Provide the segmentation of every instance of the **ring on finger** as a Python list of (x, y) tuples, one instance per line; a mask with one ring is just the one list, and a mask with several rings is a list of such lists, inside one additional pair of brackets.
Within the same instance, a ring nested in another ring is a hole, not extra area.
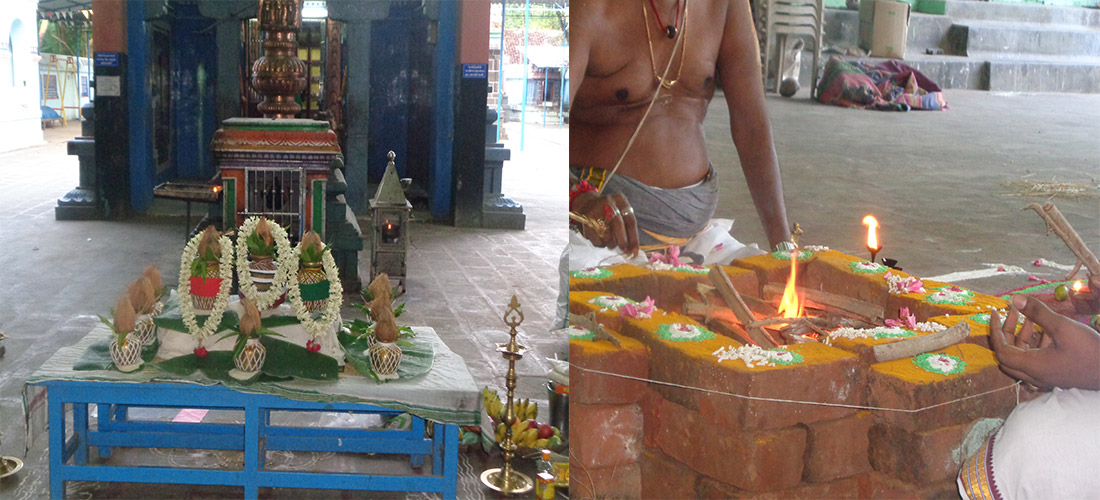
[(629, 206), (622, 210), (621, 211), (621, 215), (624, 217), (629, 216), (633, 216), (634, 214), (634, 210), (632, 206)]
[(605, 220), (609, 222), (616, 217), (621, 217), (622, 215), (620, 211), (617, 207), (612, 204), (607, 204), (604, 208), (604, 212)]

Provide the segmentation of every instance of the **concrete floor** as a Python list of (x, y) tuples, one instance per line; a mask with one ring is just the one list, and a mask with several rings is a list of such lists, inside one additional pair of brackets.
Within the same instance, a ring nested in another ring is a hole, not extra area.
[[(819, 244), (856, 255), (865, 255), (866, 228), (860, 224), (864, 214), (874, 214), (880, 222), (881, 257), (896, 258), (905, 271), (924, 277), (986, 269), (997, 264), (1022, 268), (1023, 274), (1002, 273), (992, 277), (959, 281), (959, 285), (992, 294), (1028, 285), (1028, 274), (1052, 280), (1064, 278), (1066, 270), (1031, 265), (1040, 258), (1071, 266), (1076, 259), (1056, 235), (1044, 236), (1045, 225), (1035, 212), (1019, 210), (1032, 202), (1044, 203), (1048, 197), (1024, 197), (1005, 183), (1017, 181), (1053, 181), (1082, 184), (1089, 197), (1052, 199), (1094, 253), (1100, 249), (1100, 95), (1070, 94), (1003, 94), (966, 90), (947, 90), (950, 111), (877, 112), (826, 106), (809, 100), (806, 88), (791, 100), (770, 93), (768, 104), (778, 156), (782, 168), (789, 222), (801, 224), (804, 244)], [(764, 242), (764, 234), (750, 200), (729, 134), (729, 115), (724, 101), (716, 97), (710, 106), (705, 126), (712, 162), (720, 170), (722, 199), (717, 216), (735, 219), (733, 234), (743, 242)]]
[[(1100, 96), (1065, 94), (997, 94), (975, 91), (947, 91), (951, 111), (896, 113), (851, 110), (811, 103), (804, 92), (792, 99), (769, 95), (768, 104), (784, 179), (789, 217), (806, 231), (803, 241), (857, 254), (864, 252), (862, 216), (873, 212), (881, 221), (882, 256), (897, 258), (904, 269), (924, 277), (985, 268), (987, 263), (1019, 266), (1024, 272), (958, 282), (983, 292), (998, 292), (1028, 284), (1027, 273), (1054, 280), (1065, 273), (1052, 267), (1031, 267), (1038, 257), (1069, 265), (1075, 258), (1055, 236), (1044, 237), (1041, 219), (1019, 207), (1046, 199), (1014, 196), (1006, 181), (1053, 180), (1085, 184), (1092, 198), (1054, 200), (1092, 248), (1100, 252), (1100, 140)], [(177, 266), (183, 226), (179, 207), (158, 207), (158, 215), (121, 222), (55, 222), (52, 212), (58, 198), (77, 182), (77, 161), (65, 154), (64, 140), (78, 134), (78, 128), (47, 129), (48, 145), (0, 155), (0, 331), (6, 334), (7, 355), (0, 359), (0, 454), (21, 456), (23, 431), (20, 394), (25, 378), (55, 350), (78, 340), (112, 304), (116, 293), (149, 262), (167, 271)], [(518, 151), (519, 130), (509, 129), (513, 158), (506, 169), (505, 192), (526, 206), (527, 231), (471, 230), (418, 221), (412, 229), (407, 323), (433, 326), (452, 349), (464, 357), (478, 383), (502, 386), (505, 364), (489, 345), (504, 340), (507, 330), (501, 319), (507, 300), (516, 292), (527, 314), (520, 340), (536, 350), (519, 364), (521, 397), (546, 399), (541, 386), (547, 367), (544, 357), (564, 352), (564, 340), (547, 336), (557, 290), (557, 259), (566, 236), (565, 129), (527, 127), (526, 151)], [(721, 96), (715, 98), (705, 125), (714, 164), (722, 176), (723, 201), (718, 216), (735, 218), (734, 235), (744, 242), (761, 242), (764, 236), (749, 200), (728, 133), (728, 116)], [(43, 439), (29, 452), (27, 469), (0, 487), (5, 498), (38, 498), (48, 492)], [(83, 490), (90, 497), (118, 496), (119, 489)], [(201, 490), (198, 497), (218, 497), (221, 490)], [(174, 496), (192, 496), (194, 489), (172, 490)]]

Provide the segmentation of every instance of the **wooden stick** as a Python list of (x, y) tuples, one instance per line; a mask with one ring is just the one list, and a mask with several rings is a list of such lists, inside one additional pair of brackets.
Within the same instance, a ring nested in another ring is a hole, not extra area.
[(569, 313), (569, 322), (579, 327), (587, 329), (594, 333), (594, 340), (604, 340), (610, 342), (618, 347), (622, 347), (621, 342), (607, 331), (597, 320), (595, 312), (590, 312), (584, 316), (573, 313)]
[(1086, 245), (1078, 234), (1052, 202), (1048, 202), (1041, 206), (1034, 202), (1021, 210), (1034, 209), (1047, 224), (1048, 232), (1053, 232), (1061, 238), (1077, 258), (1077, 264), (1067, 277), (1067, 280), (1072, 278), (1081, 265), (1085, 266), (1091, 275), (1100, 275), (1100, 261)]
[(721, 334), (735, 339), (744, 344), (750, 345), (755, 343), (748, 335), (745, 331), (729, 321), (724, 320), (717, 317), (713, 317), (704, 322), (708, 328)]
[[(832, 309), (845, 312), (871, 323), (880, 323), (884, 315), (883, 307), (866, 302), (839, 295), (812, 289), (806, 289), (802, 287), (795, 287), (799, 295), (808, 301), (822, 304)], [(772, 283), (764, 286), (764, 296), (783, 296), (785, 285)]]
[(751, 340), (760, 347), (773, 348), (780, 344), (774, 341), (766, 331), (759, 327), (748, 326), (757, 319), (747, 306), (723, 269), (718, 265), (713, 265), (709, 273), (710, 279), (723, 299), (744, 327)]
[(970, 328), (967, 322), (961, 321), (954, 326), (933, 334), (887, 344), (878, 345), (872, 348), (876, 362), (890, 361), (940, 349), (961, 342), (969, 336)]

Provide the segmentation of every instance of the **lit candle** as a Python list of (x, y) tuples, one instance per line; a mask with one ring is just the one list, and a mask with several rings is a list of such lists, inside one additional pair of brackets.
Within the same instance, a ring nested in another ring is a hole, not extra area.
[(878, 225), (877, 219), (872, 215), (866, 215), (862, 221), (863, 225), (868, 226), (867, 247), (871, 255), (871, 262), (874, 262), (876, 254), (881, 250), (881, 246), (879, 245), (876, 232)]

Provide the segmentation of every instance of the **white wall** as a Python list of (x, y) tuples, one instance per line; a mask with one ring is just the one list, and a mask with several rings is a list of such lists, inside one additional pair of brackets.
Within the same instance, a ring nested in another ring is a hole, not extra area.
[(44, 142), (41, 127), (41, 113), (39, 105), (40, 82), (38, 68), (40, 57), (38, 53), (38, 30), (36, 22), (37, 0), (5, 0), (4, 9), (0, 9), (0, 152), (37, 145)]
[[(42, 92), (46, 99), (38, 101), (52, 108), (68, 120), (80, 120), (80, 107), (89, 101), (94, 92), (88, 82), (90, 78), (91, 60), (87, 58), (80, 58), (73, 56), (56, 55), (43, 53), (39, 62), (39, 69)], [(55, 82), (56, 87), (51, 92), (47, 92), (46, 81)], [(87, 90), (87, 96), (82, 92), (82, 88)], [(56, 57), (56, 64), (50, 63)], [(54, 94), (57, 98), (50, 98)]]

